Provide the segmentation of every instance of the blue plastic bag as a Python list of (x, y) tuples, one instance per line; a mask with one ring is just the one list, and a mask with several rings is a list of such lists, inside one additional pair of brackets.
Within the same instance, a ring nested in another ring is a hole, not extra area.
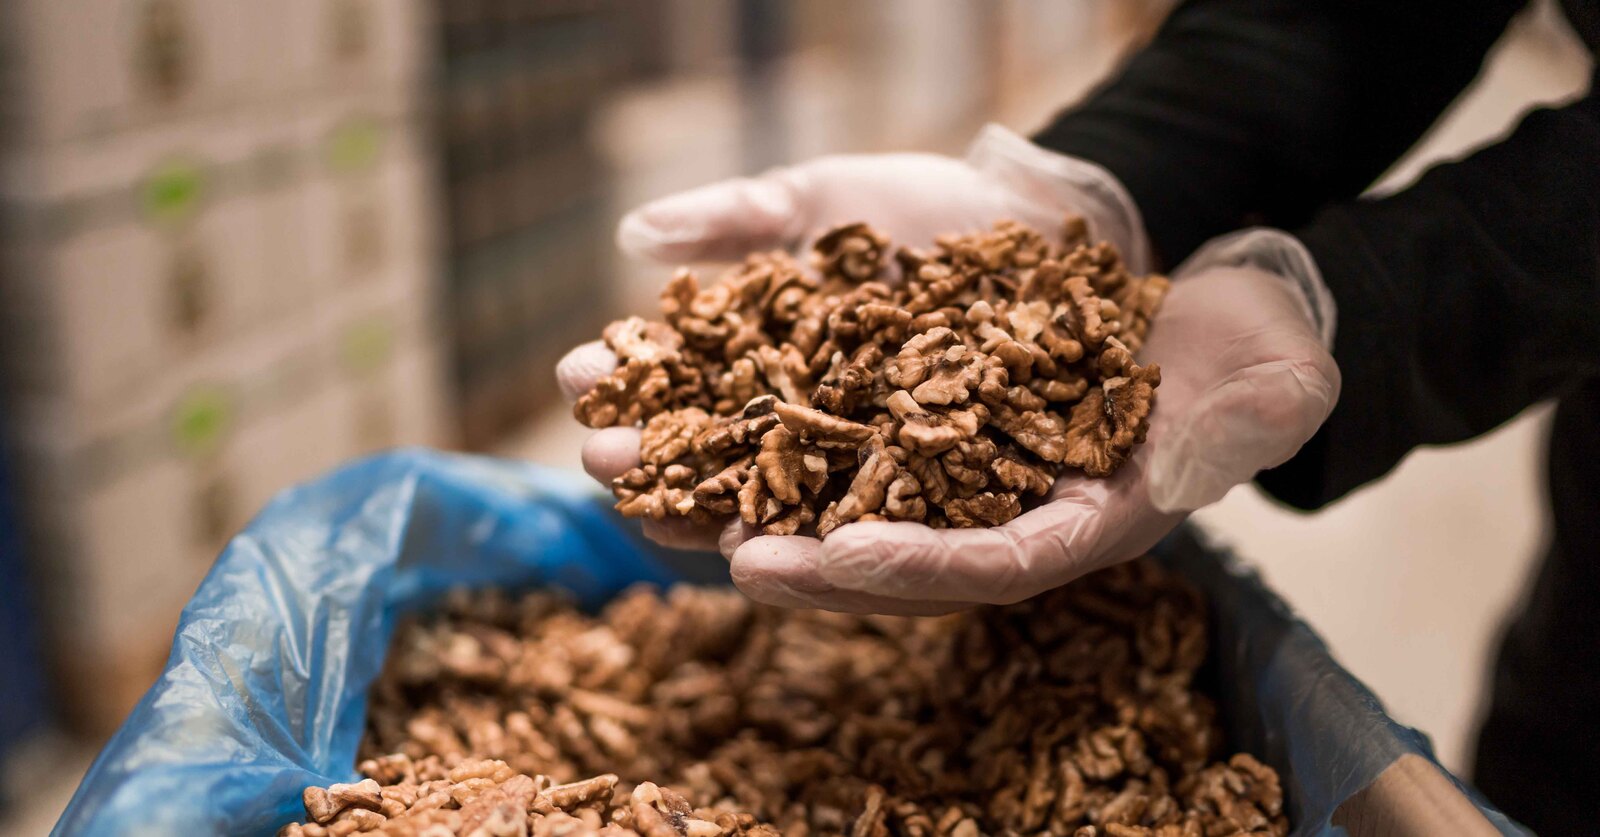
[[(54, 831), (70, 835), (267, 834), (300, 817), (302, 788), (352, 780), (369, 685), (378, 673), (398, 615), (427, 606), (453, 586), (558, 584), (594, 606), (634, 581), (669, 582), (694, 572), (723, 573), (717, 561), (676, 562), (646, 545), (585, 479), (531, 466), (418, 451), (403, 451), (359, 462), (312, 484), (284, 492), (230, 544), (185, 608), (165, 671), (92, 765)], [(1162, 546), (1168, 560), (1209, 592), (1217, 618), (1217, 670), (1236, 745), (1258, 753), (1284, 773), (1296, 834), (1342, 834), (1328, 823), (1335, 808), (1405, 752), (1432, 756), (1423, 736), (1392, 723), (1369, 692), (1331, 659), (1321, 641), (1252, 576), (1235, 572), (1191, 538), (1179, 537)], [(1507, 834), (1522, 833), (1486, 806), (1485, 813)]]

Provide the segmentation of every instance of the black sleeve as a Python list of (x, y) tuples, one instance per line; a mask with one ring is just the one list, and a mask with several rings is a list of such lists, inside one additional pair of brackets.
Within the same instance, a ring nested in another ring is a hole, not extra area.
[(1034, 138), (1040, 145), (1100, 163), (1121, 179), (1141, 209), (1160, 263), (1174, 265), (1209, 237), (1250, 224), (1297, 227), (1328, 201), (1356, 196), (1411, 146), (1477, 73), (1485, 53), (1526, 0), (1190, 0), (1175, 10), (1150, 44), (1133, 56), (1119, 75), (1084, 102), (1062, 114)]
[(1417, 445), (1456, 442), (1488, 431), (1535, 402), (1600, 376), (1600, 98), (1590, 97), (1564, 109), (1538, 111), (1526, 118), (1510, 138), (1461, 162), (1435, 167), (1410, 189), (1387, 199), (1353, 201), (1330, 207), (1297, 233), (1316, 259), (1339, 307), (1335, 354), (1343, 375), (1343, 391), (1329, 421), (1292, 461), (1258, 476), (1259, 484), (1283, 501), (1305, 509), (1322, 505), (1384, 474)]

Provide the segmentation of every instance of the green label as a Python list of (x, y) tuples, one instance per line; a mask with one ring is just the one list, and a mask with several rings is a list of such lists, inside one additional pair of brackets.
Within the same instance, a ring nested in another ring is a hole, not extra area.
[(233, 405), (228, 393), (220, 387), (205, 386), (192, 389), (181, 398), (174, 412), (172, 429), (175, 442), (180, 451), (187, 455), (200, 456), (214, 452), (226, 434), (233, 419)]
[(143, 209), (147, 216), (153, 220), (164, 222), (178, 221), (192, 216), (197, 209), (203, 194), (204, 177), (199, 167), (186, 161), (172, 161), (159, 166), (145, 181), (142, 197)]
[(327, 151), (328, 163), (335, 171), (348, 172), (363, 170), (371, 167), (377, 159), (381, 144), (381, 129), (374, 120), (363, 118), (355, 118), (346, 122), (333, 131), (329, 138)]
[(375, 319), (353, 325), (346, 330), (341, 341), (341, 357), (348, 371), (360, 374), (368, 374), (382, 367), (392, 355), (394, 340), (394, 331), (388, 322), (380, 319)]

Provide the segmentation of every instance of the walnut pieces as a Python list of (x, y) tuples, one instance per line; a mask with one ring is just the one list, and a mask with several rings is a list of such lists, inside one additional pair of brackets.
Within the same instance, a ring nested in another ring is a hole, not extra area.
[(945, 505), (945, 510), (952, 525), (958, 527), (994, 526), (1009, 520), (1020, 514), (1020, 504), (1018, 495), (1014, 493), (1004, 492), (998, 494), (987, 491), (968, 498), (954, 498)]
[[(283, 827), (280, 837), (343, 837), (350, 834), (576, 837), (773, 837), (780, 834), (975, 837), (985, 834), (1125, 835), (1171, 837), (1287, 834), (1282, 788), (1273, 770), (1244, 753), (1219, 761), (1221, 734), (1211, 702), (1194, 688), (1207, 643), (1204, 605), (1197, 591), (1152, 562), (1138, 561), (1102, 571), (1023, 603), (922, 619), (795, 611), (757, 605), (730, 589), (627, 590), (596, 615), (585, 615), (558, 595), (540, 591), (516, 601), (495, 590), (451, 595), (442, 613), (401, 625), (381, 676), (373, 687), (357, 783), (305, 789), (306, 822)], [(893, 472), (881, 511), (892, 511), (902, 456), (875, 436), (859, 471), (875, 486)]]
[(382, 799), (378, 783), (369, 777), (358, 783), (330, 785), (327, 789), (312, 787), (305, 788), (303, 802), (308, 817), (318, 823), (326, 824), (345, 811), (356, 807), (375, 811), (380, 810)]
[(818, 238), (814, 246), (814, 263), (823, 276), (838, 276), (857, 282), (866, 281), (878, 276), (889, 240), (863, 222), (838, 226)]
[(1133, 446), (1144, 441), (1155, 388), (1160, 384), (1160, 372), (1157, 366), (1137, 367), (1130, 360), (1126, 365), (1129, 374), (1105, 378), (1100, 386), (1072, 408), (1066, 432), (1067, 449), (1063, 461), (1091, 476), (1109, 476), (1130, 456)]
[(716, 284), (705, 288), (687, 268), (676, 272), (661, 293), (662, 323), (634, 317), (611, 324), (603, 334), (621, 365), (578, 401), (574, 415), (590, 428), (642, 424), (641, 465), (613, 482), (619, 509), (626, 515), (714, 522), (737, 514), (769, 534), (827, 533), (853, 520), (894, 519), (960, 527), (1000, 525), (1021, 513), (1023, 498), (1042, 496), (1064, 468), (1097, 478), (1112, 475), (1145, 439), (1160, 369), (1133, 362), (1168, 285), (1164, 277), (1129, 275), (1113, 246), (1088, 243), (1081, 220), (1069, 219), (1056, 242), (1017, 222), (1001, 221), (988, 232), (940, 236), (930, 250), (891, 249), (888, 239), (864, 223), (841, 225), (816, 239), (808, 270), (785, 252), (754, 253)]

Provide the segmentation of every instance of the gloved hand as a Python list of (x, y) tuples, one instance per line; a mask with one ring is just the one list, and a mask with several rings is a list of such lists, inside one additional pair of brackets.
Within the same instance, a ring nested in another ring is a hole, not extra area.
[(997, 219), (1014, 218), (1047, 233), (1058, 229), (1067, 213), (1085, 217), (1091, 238), (1116, 244), (1132, 272), (1145, 273), (1149, 265), (1149, 246), (1137, 208), (1116, 178), (1096, 164), (1047, 151), (1002, 126), (990, 124), (982, 130), (964, 159), (921, 153), (828, 156), (754, 177), (721, 182), (657, 200), (625, 216), (618, 229), (618, 244), (631, 255), (671, 264), (705, 261), (738, 261), (751, 251), (803, 246), (803, 237), (845, 222), (866, 221), (895, 241), (927, 246), (937, 234), (988, 229)]
[(751, 597), (774, 604), (905, 614), (935, 614), (976, 604), (1018, 602), (1092, 571), (1143, 554), (1193, 510), (1213, 502), (1258, 471), (1288, 461), (1332, 412), (1341, 379), (1331, 355), (1335, 308), (1312, 259), (1296, 239), (1276, 230), (1251, 230), (1214, 241), (1181, 266), (1147, 337), (1140, 362), (1161, 364), (1162, 377), (1146, 443), (1108, 480), (1063, 473), (1042, 505), (994, 529), (935, 530), (913, 523), (865, 522), (840, 527), (824, 542), (802, 537), (759, 537), (739, 544), (732, 556), (734, 580)]
[[(1062, 475), (1045, 504), (994, 530), (935, 530), (907, 523), (859, 523), (840, 528), (824, 543), (806, 537), (758, 537), (735, 523), (721, 533), (720, 546), (732, 558), (734, 580), (752, 597), (777, 604), (908, 614), (940, 613), (977, 603), (1017, 601), (1148, 549), (1189, 511), (1218, 499), (1233, 485), (1291, 457), (1327, 416), (1338, 393), (1338, 373), (1329, 355), (1334, 309), (1309, 256), (1294, 238), (1274, 231), (1256, 231), (1218, 241), (1185, 264), (1154, 325), (1141, 361), (1162, 363), (1163, 378), (1147, 444), (1109, 481)], [(1035, 201), (1064, 169), (1093, 173), (1068, 192), (1085, 201), (1068, 207), (1086, 215), (1098, 235), (1119, 244), (1137, 273), (1146, 270), (1147, 250), (1136, 211), (1113, 179), (1098, 168), (1044, 152), (1017, 137), (990, 129), (965, 163), (922, 155), (829, 158), (757, 179), (716, 185), (655, 203), (626, 219), (618, 237), (626, 249), (672, 261), (735, 258), (752, 249), (797, 244), (800, 231), (865, 217), (900, 240), (925, 240), (942, 231), (986, 226), (1000, 216), (1048, 227), (1064, 208)], [(617, 428), (596, 432), (584, 449), (585, 467), (603, 483), (637, 464), (638, 430)], [(565, 390), (574, 397), (615, 366), (603, 344), (589, 344), (568, 355), (558, 369)], [(719, 537), (677, 521), (646, 525), (647, 534), (668, 545), (709, 548)]]
[[(1115, 177), (1095, 164), (1050, 152), (995, 124), (981, 131), (964, 160), (933, 154), (834, 155), (750, 178), (721, 182), (659, 200), (628, 214), (619, 225), (618, 244), (630, 254), (669, 264), (740, 260), (750, 251), (805, 247), (804, 237), (845, 222), (866, 220), (894, 241), (926, 245), (941, 233), (987, 229), (998, 219), (1014, 218), (1042, 231), (1056, 230), (1069, 213), (1086, 220), (1091, 238), (1115, 243), (1133, 273), (1147, 273), (1151, 256), (1137, 208)], [(638, 429), (611, 428), (594, 432), (583, 448), (584, 468), (603, 484), (638, 464)], [(575, 348), (558, 364), (558, 379), (567, 397), (575, 399), (616, 367), (615, 357), (598, 341)], [(686, 548), (717, 548), (719, 535), (675, 518), (665, 522), (645, 521), (645, 533), (662, 544)], [(736, 526), (725, 533), (735, 544), (741, 533)]]

